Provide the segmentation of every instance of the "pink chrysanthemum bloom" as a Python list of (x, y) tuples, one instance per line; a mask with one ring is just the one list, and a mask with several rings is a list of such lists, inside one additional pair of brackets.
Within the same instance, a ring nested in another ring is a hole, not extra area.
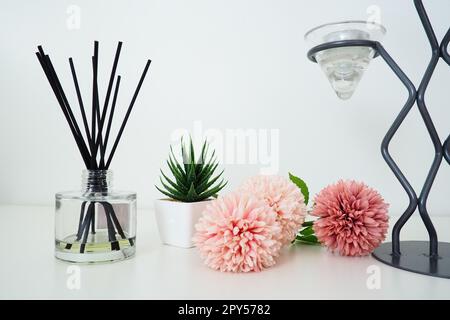
[(194, 242), (200, 251), (201, 257), (205, 260), (205, 264), (214, 269), (226, 272), (241, 272), (260, 271), (275, 264), (275, 257), (279, 254), (280, 245), (277, 239), (281, 230), (276, 218), (276, 213), (269, 207), (262, 202), (248, 195), (236, 193), (232, 193), (212, 201), (206, 208), (196, 227), (196, 233), (194, 237)]
[(378, 192), (362, 183), (354, 181), (345, 181), (341, 180), (335, 184), (322, 189), (319, 194), (315, 197), (315, 206), (311, 214), (320, 218), (314, 222), (314, 228), (315, 234), (320, 242), (332, 250), (344, 256), (362, 256), (367, 255), (380, 245), (385, 238), (388, 227), (388, 206)]
[(287, 178), (281, 176), (269, 175), (258, 175), (250, 178), (244, 182), (239, 191), (248, 193), (259, 199), (263, 200), (271, 207), (275, 210), (282, 229), (280, 240), (282, 245), (289, 244), (295, 237), (304, 222), (307, 211), (303, 195), (298, 187)]

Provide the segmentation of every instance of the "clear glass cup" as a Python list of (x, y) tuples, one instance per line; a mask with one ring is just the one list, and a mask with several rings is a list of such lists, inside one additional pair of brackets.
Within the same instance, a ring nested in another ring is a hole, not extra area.
[[(339, 47), (323, 50), (316, 53), (314, 57), (322, 69), (336, 93), (338, 97), (344, 100), (349, 99), (353, 94), (365, 71), (376, 53), (373, 48), (365, 46), (352, 46), (350, 47)], [(323, 44), (336, 41), (353, 40), (363, 40), (380, 41), (386, 33), (385, 27), (374, 22), (358, 21), (345, 21), (326, 24), (313, 28), (305, 34), (305, 40), (310, 44), (311, 48)]]
[(105, 262), (121, 260), (131, 257), (135, 254), (136, 244), (136, 193), (116, 191), (112, 189), (112, 170), (84, 170), (82, 176), (82, 187), (80, 191), (61, 192), (56, 194), (55, 219), (55, 256), (59, 259), (70, 262), (85, 263)]
[(305, 34), (304, 38), (312, 47), (333, 41), (350, 40), (359, 40), (363, 39), (365, 40), (380, 41), (386, 33), (386, 28), (382, 25), (375, 22), (353, 20), (347, 21), (329, 23), (318, 26), (310, 30)]

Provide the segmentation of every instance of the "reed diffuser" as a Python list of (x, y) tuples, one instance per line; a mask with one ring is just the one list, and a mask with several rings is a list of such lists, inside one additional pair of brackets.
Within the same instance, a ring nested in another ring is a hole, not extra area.
[[(86, 168), (82, 175), (82, 187), (80, 191), (56, 193), (55, 232), (55, 256), (62, 260), (74, 262), (100, 262), (122, 260), (134, 255), (136, 243), (136, 194), (132, 192), (120, 192), (112, 189), (112, 172), (109, 168), (151, 62), (149, 59), (146, 64), (113, 144), (109, 147), (111, 130), (121, 79), (121, 75), (115, 76), (122, 46), (122, 41), (118, 44), (104, 101), (101, 108), (99, 99), (98, 78), (98, 57), (99, 43), (95, 40), (92, 61), (92, 95), (90, 120), (82, 97), (73, 59), (69, 57), (69, 64), (75, 88), (84, 130), (84, 135), (81, 129), (65, 94), (49, 55), (44, 52), (42, 46), (38, 46), (37, 57), (53, 91), (70, 129)], [(112, 91), (115, 79), (115, 87)], [(111, 106), (109, 106), (112, 94)]]

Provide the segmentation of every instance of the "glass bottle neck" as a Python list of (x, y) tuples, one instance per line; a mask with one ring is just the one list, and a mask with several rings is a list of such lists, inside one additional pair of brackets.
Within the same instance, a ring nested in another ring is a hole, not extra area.
[(112, 186), (113, 172), (110, 170), (83, 170), (82, 177), (82, 190), (89, 192), (106, 192), (111, 190)]

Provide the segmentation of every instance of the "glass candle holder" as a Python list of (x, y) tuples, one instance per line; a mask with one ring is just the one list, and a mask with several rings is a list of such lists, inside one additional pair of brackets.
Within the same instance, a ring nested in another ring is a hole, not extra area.
[(90, 263), (122, 260), (131, 257), (135, 254), (136, 240), (136, 193), (116, 191), (112, 189), (112, 170), (84, 170), (82, 176), (82, 187), (80, 191), (61, 192), (56, 194), (55, 221), (55, 256), (61, 260), (80, 263)]
[[(366, 46), (349, 46), (326, 49), (317, 52), (314, 57), (317, 62), (321, 67), (338, 97), (344, 100), (349, 99), (353, 94), (365, 71), (374, 57), (376, 53), (374, 49)], [(345, 21), (326, 24), (314, 28), (306, 33), (305, 40), (313, 47), (327, 43), (351, 40), (365, 40), (378, 41), (382, 39), (387, 30), (381, 25), (374, 22), (358, 21)]]

